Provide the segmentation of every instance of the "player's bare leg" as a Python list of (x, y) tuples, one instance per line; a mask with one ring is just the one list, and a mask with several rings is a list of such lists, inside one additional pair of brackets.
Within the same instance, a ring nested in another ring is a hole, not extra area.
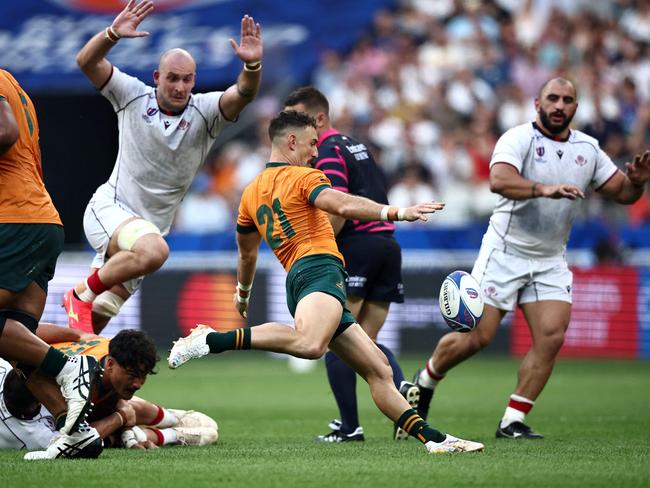
[(341, 303), (334, 297), (328, 294), (320, 292), (314, 292), (301, 299), (297, 305), (295, 315), (295, 329), (283, 324), (269, 323), (254, 327), (251, 331), (251, 348), (290, 354), (297, 357), (309, 359), (319, 359), (327, 349), (328, 343), (338, 326), (343, 310)]
[(563, 343), (566, 330), (570, 322), (571, 306), (568, 302), (553, 300), (547, 300), (520, 305), (529, 326), (531, 333), (533, 345), (524, 358), (519, 368), (517, 385), (514, 394), (511, 395), (503, 417), (497, 429), (496, 436), (504, 438), (524, 438), (535, 439), (542, 438), (542, 435), (534, 432), (524, 423), (525, 417), (531, 410), (535, 401), (545, 386), (552, 372), (559, 351)]
[[(393, 352), (386, 346), (377, 342), (377, 337), (387, 318), (390, 306), (390, 302), (368, 300), (348, 295), (346, 305), (361, 327), (385, 355), (389, 362), (392, 371), (393, 381), (403, 397), (406, 398), (411, 407), (417, 409), (419, 405), (420, 391), (418, 387), (412, 383), (404, 381), (404, 374)], [(342, 387), (346, 387), (345, 380), (350, 378), (343, 376), (345, 372), (337, 371), (340, 378), (330, 374), (330, 367), (328, 363), (328, 376), (330, 376), (330, 384), (337, 400), (342, 418), (347, 414), (342, 410), (347, 406), (344, 398), (340, 402), (336, 391), (342, 389), (341, 393), (345, 392)], [(347, 394), (351, 396), (356, 412), (356, 378), (352, 376)], [(394, 440), (404, 440), (408, 438), (408, 434), (398, 427), (394, 425), (393, 434)]]
[(517, 386), (515, 393), (530, 399), (535, 400), (543, 390), (553, 370), (557, 356), (564, 341), (565, 333), (570, 323), (571, 309), (571, 304), (563, 301), (555, 301), (547, 300), (520, 305), (530, 329), (533, 343), (531, 348), (524, 358), (519, 369)]
[(506, 312), (485, 303), (483, 315), (478, 327), (467, 333), (452, 332), (445, 335), (440, 339), (425, 367), (418, 371), (414, 380), (420, 389), (418, 412), (424, 419), (428, 416), (429, 407), (435, 388), (449, 370), (466, 359), (472, 356), (485, 347), (493, 340), (502, 319)]
[(13, 293), (6, 290), (0, 290), (0, 309), (10, 309), (19, 314), (11, 317), (3, 316), (0, 331), (0, 355), (6, 359), (16, 361), (28, 378), (36, 368), (42, 373), (56, 381), (60, 387), (60, 393), (67, 403), (68, 416), (63, 429), (68, 433), (74, 431), (84, 420), (91, 405), (89, 396), (91, 384), (101, 377), (101, 368), (95, 358), (70, 358), (44, 342), (33, 333), (38, 327), (38, 320), (43, 312), (46, 296), (45, 291), (33, 282), (26, 289), (19, 293)]
[[(74, 293), (68, 292), (64, 297), (64, 305), (68, 313), (70, 326), (89, 332), (100, 332), (123, 303), (130, 296), (129, 292), (119, 285), (125, 282), (152, 273), (161, 267), (169, 256), (169, 247), (153, 224), (138, 218), (133, 218), (125, 221), (117, 227), (110, 240), (107, 251), (109, 258), (101, 269), (93, 268), (88, 278), (74, 287)], [(103, 312), (104, 318), (98, 317), (93, 313), (93, 302), (105, 292), (111, 293), (108, 303), (111, 309), (108, 314)], [(93, 323), (93, 315), (98, 319), (97, 323)]]
[(250, 328), (224, 333), (217, 333), (204, 326), (197, 328), (187, 337), (176, 342), (170, 353), (168, 360), (170, 367), (175, 368), (191, 359), (203, 356), (210, 352), (216, 353), (236, 349), (259, 349), (276, 352), (282, 352), (310, 359), (316, 359), (324, 354), (329, 343), (332, 350), (342, 355), (342, 359), (366, 379), (371, 389), (372, 396), (380, 410), (404, 430), (424, 444), (429, 452), (435, 453), (448, 452), (469, 452), (483, 449), (483, 445), (446, 435), (430, 427), (411, 407), (398, 391), (392, 381), (392, 373), (385, 356), (357, 323), (353, 324), (335, 339), (329, 342), (340, 322), (343, 310), (341, 303), (331, 295), (321, 292), (314, 292), (304, 297), (298, 302), (295, 313), (295, 329), (280, 323), (267, 323)]
[(377, 407), (403, 430), (423, 443), (429, 452), (435, 453), (450, 452), (466, 452), (483, 450), (483, 444), (462, 440), (450, 435), (445, 434), (431, 427), (420, 417), (397, 389), (393, 382), (391, 368), (385, 355), (361, 328), (358, 324), (354, 324), (349, 327), (339, 336), (330, 343), (330, 349), (367, 381), (372, 397)]

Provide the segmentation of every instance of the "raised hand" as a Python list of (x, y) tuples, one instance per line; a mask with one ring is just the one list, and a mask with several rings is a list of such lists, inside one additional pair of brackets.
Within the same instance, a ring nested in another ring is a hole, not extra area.
[(154, 8), (152, 0), (144, 0), (138, 3), (134, 0), (130, 0), (122, 12), (120, 12), (111, 25), (112, 30), (121, 38), (135, 38), (148, 36), (150, 32), (142, 31), (137, 31), (138, 26), (151, 12)]
[(241, 26), (240, 41), (239, 46), (234, 39), (230, 39), (230, 43), (237, 56), (245, 63), (254, 63), (261, 61), (263, 52), (261, 30), (259, 23), (255, 23), (251, 16), (245, 15), (241, 21)]
[(427, 202), (408, 207), (404, 209), (404, 220), (412, 222), (417, 220), (428, 221), (427, 214), (435, 213), (437, 211), (444, 209), (445, 204), (441, 202)]
[(585, 195), (581, 189), (574, 185), (564, 184), (558, 185), (539, 185), (538, 190), (541, 196), (546, 198), (557, 199), (566, 198), (572, 200), (579, 198), (584, 199)]
[(627, 162), (625, 165), (627, 170), (626, 173), (633, 185), (640, 187), (644, 186), (650, 179), (650, 151), (645, 151), (642, 155), (638, 154), (631, 163)]

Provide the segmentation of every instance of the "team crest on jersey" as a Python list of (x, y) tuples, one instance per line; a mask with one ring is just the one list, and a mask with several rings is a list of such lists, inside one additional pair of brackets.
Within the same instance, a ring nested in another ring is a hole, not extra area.
[(190, 127), (190, 123), (184, 119), (183, 119), (179, 122), (179, 126), (178, 126), (180, 130), (186, 130)]
[(582, 156), (583, 155), (578, 155), (575, 160), (575, 163), (579, 166), (584, 166), (586, 163), (587, 165), (587, 159)]
[(147, 116), (151, 117), (158, 113), (158, 109), (153, 107), (149, 107), (146, 112)]
[(546, 162), (544, 158), (545, 150), (544, 146), (537, 146), (535, 150), (537, 156), (534, 161), (541, 163)]

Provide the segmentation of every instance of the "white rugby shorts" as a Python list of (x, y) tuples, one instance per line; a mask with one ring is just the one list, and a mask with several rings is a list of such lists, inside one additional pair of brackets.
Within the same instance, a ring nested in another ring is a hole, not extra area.
[(471, 274), (479, 282), (484, 302), (501, 310), (508, 311), (514, 310), (517, 303), (522, 304), (546, 300), (557, 300), (572, 303), (572, 290), (573, 274), (570, 270), (563, 255), (543, 258), (525, 258), (517, 255), (509, 254), (482, 244)]
[[(87, 205), (84, 215), (83, 225), (87, 240), (96, 252), (91, 267), (102, 268), (107, 259), (106, 255), (111, 237), (119, 225), (127, 220), (140, 216), (125, 204), (114, 200), (113, 194), (108, 194), (104, 185), (100, 186)], [(132, 294), (140, 287), (144, 277), (139, 277), (123, 282), (124, 287)]]

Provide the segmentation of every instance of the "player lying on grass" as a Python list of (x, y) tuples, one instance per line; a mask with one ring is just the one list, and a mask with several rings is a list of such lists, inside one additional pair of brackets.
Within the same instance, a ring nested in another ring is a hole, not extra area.
[[(94, 408), (87, 419), (107, 446), (146, 448), (169, 444), (204, 445), (215, 442), (218, 437), (217, 425), (214, 420), (199, 412), (166, 409), (135, 396), (153, 370), (158, 359), (154, 343), (140, 331), (123, 330), (111, 340), (87, 334), (79, 334), (84, 338), (76, 341), (53, 343), (54, 347), (71, 355), (92, 355), (102, 364), (105, 373), (100, 384), (92, 390)], [(64, 422), (63, 414), (65, 406), (56, 396), (44, 402), (47, 407), (45, 411), (31, 394), (18, 370), (7, 370), (3, 376), (5, 380), (2, 394), (9, 414), (27, 439), (14, 440), (12, 444), (3, 447), (47, 448), (46, 450), (30, 453), (30, 459), (48, 459), (60, 456), (61, 449), (68, 441), (67, 436), (57, 433), (55, 428)], [(52, 326), (48, 329), (42, 328), (45, 324), (40, 324), (46, 339), (57, 340), (58, 331), (69, 335), (69, 329)], [(39, 382), (50, 381), (36, 373), (29, 380), (29, 388), (40, 387)], [(0, 439), (10, 437), (0, 433)]]
[(269, 323), (219, 334), (208, 326), (197, 326), (188, 337), (177, 340), (167, 361), (173, 369), (191, 359), (228, 350), (255, 349), (286, 353), (298, 357), (310, 359), (320, 358), (329, 348), (367, 381), (374, 401), (380, 410), (408, 434), (420, 440), (431, 453), (463, 452), (483, 450), (483, 444), (459, 439), (433, 429), (418, 415), (395, 387), (387, 358), (363, 330), (346, 307), (344, 260), (337, 247), (333, 230), (327, 216), (327, 211), (348, 219), (371, 220), (427, 220), (427, 215), (443, 208), (444, 204), (432, 202), (399, 209), (379, 204), (371, 200), (334, 190), (324, 173), (308, 166), (318, 155), (316, 122), (308, 114), (287, 110), (277, 115), (270, 123), (269, 132), (272, 148), (270, 161), (260, 175), (244, 190), (237, 219), (238, 267), (238, 282), (234, 302), (241, 315), (245, 317), (254, 275), (259, 247), (263, 236), (288, 273), (286, 284), (289, 310), (295, 319), (295, 327), (279, 323)]

